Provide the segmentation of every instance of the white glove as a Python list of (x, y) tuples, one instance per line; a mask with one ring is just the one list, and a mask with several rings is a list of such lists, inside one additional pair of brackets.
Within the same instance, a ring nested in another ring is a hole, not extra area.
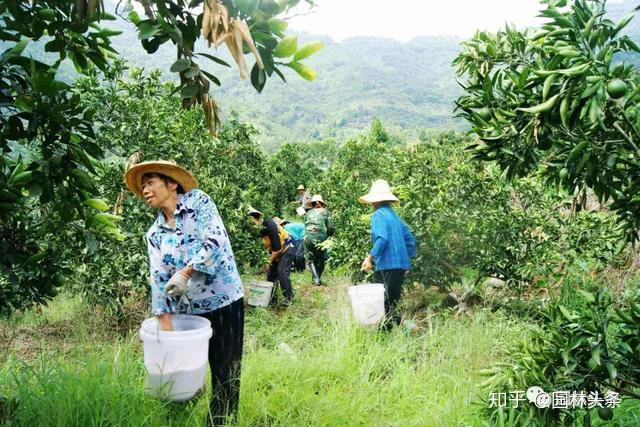
[(189, 286), (188, 282), (189, 278), (178, 271), (171, 277), (167, 284), (165, 289), (167, 294), (172, 297), (177, 297), (185, 294), (188, 292)]

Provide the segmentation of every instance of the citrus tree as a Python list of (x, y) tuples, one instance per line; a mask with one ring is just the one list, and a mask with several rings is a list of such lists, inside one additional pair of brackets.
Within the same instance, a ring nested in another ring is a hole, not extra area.
[[(72, 262), (61, 255), (73, 247), (78, 252), (93, 247), (96, 237), (126, 238), (116, 223), (123, 218), (108, 212), (109, 206), (101, 197), (101, 187), (97, 181), (106, 145), (97, 143), (99, 130), (96, 125), (94, 104), (83, 102), (74, 85), (61, 81), (56, 75), (62, 62), (70, 60), (79, 76), (86, 75), (94, 68), (109, 74), (109, 61), (118, 56), (109, 39), (119, 33), (104, 27), (104, 22), (117, 19), (105, 11), (103, 1), (81, 0), (52, 1), (0, 0), (0, 43), (5, 49), (0, 55), (0, 267), (0, 312), (5, 314), (51, 298), (71, 270)], [(169, 40), (177, 46), (178, 58), (170, 70), (179, 74), (182, 107), (202, 104), (205, 116), (195, 120), (214, 132), (217, 118), (215, 105), (209, 94), (209, 82), (219, 83), (214, 75), (200, 71), (194, 60), (196, 39), (205, 38), (214, 43), (224, 42), (243, 72), (244, 49), (252, 50), (258, 65), (252, 73), (252, 82), (257, 89), (262, 90), (268, 76), (280, 74), (279, 65), (288, 66), (306, 78), (313, 79), (316, 74), (300, 61), (322, 48), (322, 43), (310, 43), (298, 47), (296, 37), (284, 35), (287, 23), (283, 16), (298, 0), (275, 3), (270, 0), (209, 2), (208, 1), (140, 1), (148, 18), (142, 19), (131, 9), (128, 17), (136, 24), (142, 44), (150, 53)], [(208, 58), (222, 65), (229, 65), (203, 51), (198, 57)]]
[[(105, 150), (105, 160), (97, 170), (100, 192), (123, 218), (119, 228), (127, 236), (124, 243), (101, 239), (92, 239), (89, 246), (78, 256), (68, 252), (69, 259), (73, 260), (78, 274), (73, 281), (73, 289), (84, 294), (88, 301), (106, 306), (116, 315), (125, 315), (122, 309), (129, 298), (139, 292), (146, 292), (148, 271), (145, 234), (158, 213), (124, 188), (123, 175), (129, 162), (166, 158), (173, 159), (196, 175), (200, 188), (211, 196), (218, 208), (230, 237), (239, 268), (261, 264), (265, 253), (256, 230), (246, 216), (246, 209), (250, 204), (270, 215), (276, 210), (273, 201), (279, 189), (272, 183), (268, 157), (254, 141), (255, 130), (252, 126), (240, 123), (233, 115), (223, 125), (213, 139), (203, 125), (204, 115), (200, 109), (181, 109), (175, 82), (163, 82), (159, 70), (144, 73), (141, 69), (126, 70), (122, 62), (117, 61), (108, 71), (105, 79), (99, 79), (96, 73), (77, 81), (77, 87), (85, 104), (96, 111), (95, 125), (100, 129), (96, 143)], [(186, 144), (185, 135), (190, 135)]]
[(586, 200), (586, 189), (591, 188), (600, 202), (610, 202), (625, 230), (627, 240), (637, 240), (640, 223), (640, 203), (638, 177), (640, 167), (638, 95), (640, 91), (640, 81), (633, 65), (616, 61), (616, 54), (626, 52), (640, 52), (640, 48), (622, 32), (634, 15), (628, 16), (617, 24), (607, 18), (604, 0), (543, 0), (540, 15), (548, 19), (540, 29), (520, 31), (509, 26), (495, 34), (480, 32), (463, 44), (463, 51), (454, 62), (465, 93), (456, 102), (458, 113), (469, 122), (477, 138), (470, 148), (477, 159), (496, 162), (506, 173), (508, 178), (540, 172), (547, 180)]

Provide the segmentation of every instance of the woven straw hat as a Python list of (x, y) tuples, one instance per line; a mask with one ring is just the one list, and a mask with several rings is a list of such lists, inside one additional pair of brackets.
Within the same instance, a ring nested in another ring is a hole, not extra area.
[(367, 203), (390, 202), (399, 202), (399, 199), (393, 194), (389, 185), (386, 180), (379, 179), (379, 180), (374, 181), (368, 194), (362, 196), (358, 199), (360, 203)]
[(304, 186), (305, 185), (300, 184), (297, 188), (297, 190), (306, 190)]
[(311, 201), (312, 204), (316, 202), (319, 202), (325, 206), (327, 205), (325, 201), (323, 199), (321, 195), (317, 194), (312, 196)]
[(126, 171), (124, 178), (127, 188), (138, 196), (143, 198), (142, 183), (142, 178), (145, 173), (155, 173), (164, 175), (171, 178), (181, 185), (185, 192), (191, 191), (193, 189), (198, 187), (198, 183), (195, 177), (187, 170), (179, 166), (174, 161), (159, 160), (155, 161), (148, 161), (135, 164)]
[(247, 215), (252, 215), (256, 214), (260, 216), (261, 217), (263, 216), (262, 212), (261, 212), (254, 208), (250, 206), (247, 212)]

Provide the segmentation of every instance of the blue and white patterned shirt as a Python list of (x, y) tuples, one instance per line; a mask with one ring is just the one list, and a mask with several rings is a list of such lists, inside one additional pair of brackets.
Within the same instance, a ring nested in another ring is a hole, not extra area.
[(189, 281), (189, 290), (187, 296), (191, 304), (191, 311), (195, 314), (207, 313), (230, 304), (243, 297), (243, 287), (227, 233), (214, 201), (201, 190), (195, 189), (185, 194), (179, 194), (177, 206), (174, 215), (175, 224), (173, 228), (168, 226), (164, 215), (161, 211), (147, 233), (148, 250), (150, 263), (150, 281), (152, 297), (152, 311), (154, 315), (177, 312), (184, 313), (188, 311), (188, 305), (171, 298), (165, 292), (165, 286), (175, 272), (187, 266), (192, 266), (194, 271)]

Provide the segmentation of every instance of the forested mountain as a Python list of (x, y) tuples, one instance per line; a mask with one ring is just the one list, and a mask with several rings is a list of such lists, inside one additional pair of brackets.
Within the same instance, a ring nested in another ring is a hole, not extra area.
[[(420, 37), (406, 43), (379, 37), (358, 37), (336, 42), (325, 36), (299, 34), (299, 43), (311, 40), (323, 40), (326, 47), (305, 62), (318, 72), (318, 78), (312, 82), (304, 81), (284, 66), (285, 76), (291, 77), (285, 85), (278, 77), (270, 78), (262, 94), (258, 94), (248, 81), (241, 81), (236, 67), (223, 46), (218, 51), (201, 45), (197, 51), (216, 55), (228, 60), (233, 68), (224, 68), (202, 57), (199, 64), (221, 78), (222, 86), (214, 89), (214, 95), (225, 117), (235, 110), (242, 121), (253, 123), (260, 131), (259, 139), (268, 150), (285, 142), (330, 139), (342, 140), (369, 127), (373, 118), (377, 116), (391, 133), (401, 135), (409, 139), (416, 137), (422, 129), (464, 129), (464, 124), (453, 117), (453, 102), (460, 92), (451, 63), (459, 51), (462, 40), (454, 37)], [(113, 39), (113, 45), (130, 64), (148, 69), (161, 68), (168, 80), (177, 76), (167, 71), (175, 59), (175, 52), (170, 45), (163, 46), (153, 55), (147, 54), (141, 46), (134, 25), (119, 18), (112, 22), (106, 21), (104, 26), (124, 31), (121, 35)], [(630, 13), (640, 2), (636, 0), (608, 3), (612, 20), (618, 20)], [(636, 40), (640, 40), (640, 17), (636, 17), (626, 29)], [(115, 10), (115, 2), (107, 1), (108, 9)]]
[[(337, 138), (356, 134), (369, 127), (374, 116), (380, 118), (386, 127), (396, 132), (414, 136), (423, 128), (459, 128), (463, 125), (452, 118), (453, 101), (459, 93), (451, 62), (458, 52), (460, 39), (440, 37), (423, 37), (404, 44), (391, 39), (368, 37), (351, 38), (339, 43), (325, 36), (314, 36), (299, 34), (299, 43), (310, 40), (323, 40), (326, 47), (305, 62), (319, 73), (316, 81), (309, 82), (294, 76), (293, 71), (284, 67), (285, 76), (292, 76), (286, 84), (276, 77), (269, 80), (262, 94), (258, 94), (248, 81), (240, 81), (237, 69), (231, 60), (232, 68), (224, 68), (203, 58), (200, 63), (220, 77), (222, 85), (215, 97), (224, 115), (236, 110), (241, 120), (253, 123), (261, 130), (260, 140), (268, 147), (278, 146), (283, 142)], [(170, 48), (162, 49), (152, 56), (143, 51), (131, 26), (123, 22), (110, 27), (121, 27), (125, 32), (114, 39), (114, 45), (132, 65), (167, 70), (175, 59)], [(218, 50), (201, 46), (198, 50), (228, 58), (225, 47)]]

